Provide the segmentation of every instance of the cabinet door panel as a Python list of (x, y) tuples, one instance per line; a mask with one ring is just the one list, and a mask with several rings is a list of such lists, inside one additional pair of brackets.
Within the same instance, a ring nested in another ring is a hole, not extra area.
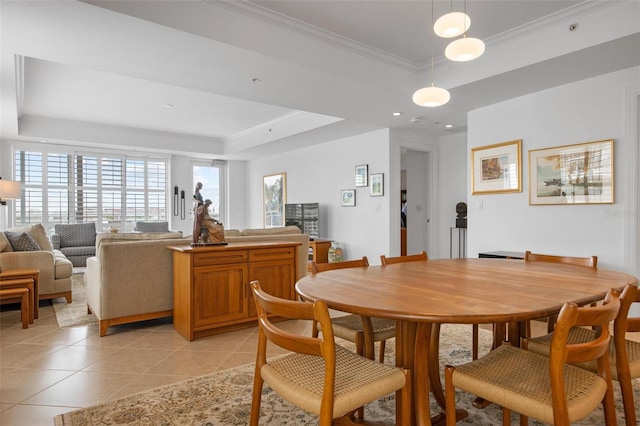
[[(295, 296), (294, 286), (295, 284), (295, 264), (292, 258), (287, 259), (250, 263), (249, 268), (250, 281), (259, 280), (262, 289), (268, 293), (274, 296), (286, 299), (293, 300)], [(257, 312), (252, 294), (250, 292), (249, 297), (249, 317), (257, 316)]]
[(247, 287), (247, 268), (245, 264), (238, 264), (225, 266), (196, 268), (194, 279), (194, 316), (196, 328), (212, 324), (244, 318), (248, 316), (246, 291)]

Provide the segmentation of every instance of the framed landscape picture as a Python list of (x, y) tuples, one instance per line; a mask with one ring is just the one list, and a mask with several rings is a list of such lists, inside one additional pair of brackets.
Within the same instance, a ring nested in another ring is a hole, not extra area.
[(347, 189), (341, 191), (341, 206), (346, 207), (351, 207), (356, 205), (356, 194), (355, 189)]
[(286, 202), (286, 173), (279, 173), (270, 175), (263, 176), (263, 215), (265, 228), (280, 227), (284, 226), (284, 205)]
[(473, 148), (472, 151), (472, 194), (522, 192), (521, 161), (521, 139), (507, 142)]
[(376, 174), (371, 174), (370, 179), (371, 177), (371, 181), (370, 194), (372, 196), (384, 196), (384, 177), (383, 173), (378, 173)]
[(368, 165), (359, 165), (355, 167), (355, 186), (358, 187), (364, 187), (368, 186)]
[(613, 139), (533, 150), (529, 150), (529, 205), (568, 204), (610, 204), (614, 203)]

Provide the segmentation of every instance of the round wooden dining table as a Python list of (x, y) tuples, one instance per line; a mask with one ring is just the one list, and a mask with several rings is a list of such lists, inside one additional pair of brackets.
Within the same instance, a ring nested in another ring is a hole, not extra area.
[[(565, 301), (583, 305), (602, 300), (610, 288), (622, 289), (627, 284), (637, 285), (637, 279), (631, 275), (615, 271), (563, 264), (506, 259), (434, 259), (388, 265), (333, 270), (304, 277), (295, 284), (297, 293), (306, 300), (324, 300), (331, 309), (372, 317), (396, 319), (396, 365), (413, 371), (412, 419), (404, 424), (430, 425), (444, 423), (443, 411), (431, 418), (429, 403), (430, 391), (444, 412), (444, 396), (438, 369), (438, 347), (439, 325), (445, 323), (472, 324), (500, 324), (517, 323), (558, 313)], [(466, 413), (462, 410), (457, 413), (458, 419), (465, 417)], [(371, 347), (373, 342), (365, 342)]]

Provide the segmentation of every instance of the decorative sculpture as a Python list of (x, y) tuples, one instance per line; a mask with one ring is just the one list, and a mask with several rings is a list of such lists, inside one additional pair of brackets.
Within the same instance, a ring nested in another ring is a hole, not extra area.
[(457, 215), (456, 222), (456, 228), (467, 228), (467, 204), (463, 202), (459, 202), (456, 206), (456, 211)]
[(223, 245), (227, 244), (224, 238), (224, 227), (222, 223), (210, 216), (208, 209), (212, 202), (207, 198), (204, 203), (200, 203), (196, 206), (195, 211), (193, 234), (193, 241), (192, 246), (219, 245)]

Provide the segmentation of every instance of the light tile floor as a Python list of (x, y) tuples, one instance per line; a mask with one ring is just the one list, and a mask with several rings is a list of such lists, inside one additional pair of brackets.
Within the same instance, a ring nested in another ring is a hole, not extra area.
[[(0, 426), (51, 426), (55, 415), (163, 385), (254, 362), (257, 343), (257, 327), (237, 331), (198, 339), (190, 342), (173, 330), (171, 318), (121, 326), (111, 327), (107, 336), (99, 338), (97, 325), (60, 329), (50, 302), (41, 302), (40, 317), (27, 329), (21, 329), (19, 309), (4, 305), (0, 314)], [(309, 323), (291, 321), (286, 324), (293, 332), (310, 333)], [(273, 355), (284, 352), (276, 346), (269, 349)]]
[[(189, 342), (173, 330), (171, 318), (122, 326), (111, 327), (107, 336), (99, 338), (97, 325), (60, 329), (50, 302), (41, 302), (40, 318), (26, 330), (21, 328), (19, 309), (3, 306), (0, 315), (0, 426), (51, 426), (55, 415), (163, 385), (253, 362), (257, 343), (257, 328), (253, 327), (237, 331), (202, 338)], [(289, 321), (287, 325), (294, 333), (310, 333), (309, 322)], [(546, 323), (532, 322), (534, 335), (544, 331)], [(284, 352), (281, 348), (271, 347), (270, 352), (274, 355)], [(640, 340), (640, 333), (634, 333), (633, 338)]]

